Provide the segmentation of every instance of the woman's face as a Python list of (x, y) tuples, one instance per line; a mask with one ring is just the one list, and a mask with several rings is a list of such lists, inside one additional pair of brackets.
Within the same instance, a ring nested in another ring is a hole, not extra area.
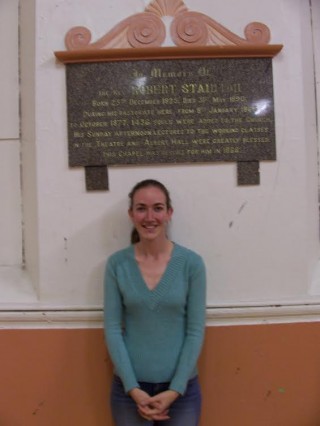
[(170, 220), (173, 212), (172, 208), (167, 209), (167, 203), (165, 194), (157, 187), (149, 186), (138, 190), (137, 190), (133, 197), (132, 203), (132, 207), (129, 211), (129, 215), (139, 235), (141, 240), (153, 240), (160, 237), (166, 237), (166, 229), (168, 221)]

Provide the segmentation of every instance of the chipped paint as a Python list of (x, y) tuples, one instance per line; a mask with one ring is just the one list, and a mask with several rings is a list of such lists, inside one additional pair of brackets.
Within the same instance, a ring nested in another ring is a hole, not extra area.
[(44, 400), (40, 402), (37, 407), (32, 413), (32, 415), (37, 415), (41, 408), (44, 406), (45, 402)]

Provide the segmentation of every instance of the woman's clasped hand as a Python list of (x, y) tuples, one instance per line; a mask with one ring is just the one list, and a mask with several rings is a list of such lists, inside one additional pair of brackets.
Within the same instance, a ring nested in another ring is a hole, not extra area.
[(172, 390), (168, 390), (160, 393), (152, 397), (150, 396), (144, 391), (138, 388), (136, 388), (129, 392), (132, 399), (136, 402), (139, 414), (144, 418), (148, 420), (154, 420), (156, 421), (167, 420), (170, 418), (169, 413), (169, 408), (172, 403), (179, 397), (178, 393)]

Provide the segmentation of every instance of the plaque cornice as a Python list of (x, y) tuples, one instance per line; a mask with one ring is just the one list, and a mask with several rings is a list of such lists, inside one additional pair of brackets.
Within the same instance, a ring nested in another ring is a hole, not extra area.
[(232, 45), (224, 46), (195, 46), (148, 48), (139, 48), (133, 49), (129, 48), (123, 49), (79, 49), (72, 51), (56, 51), (55, 55), (59, 61), (66, 64), (71, 63), (80, 63), (137, 60), (174, 59), (218, 58), (257, 57), (273, 57), (282, 50), (282, 45), (266, 45), (260, 44), (258, 45), (250, 45), (236, 46)]

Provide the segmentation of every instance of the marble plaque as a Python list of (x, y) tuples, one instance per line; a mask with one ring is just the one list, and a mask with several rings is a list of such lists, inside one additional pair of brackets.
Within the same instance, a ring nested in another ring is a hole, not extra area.
[(272, 65), (272, 58), (211, 58), (207, 59), (181, 59), (125, 61), (67, 64), (67, 93), (69, 160), (69, 166), (90, 166), (90, 188), (94, 189), (94, 176), (95, 166), (138, 165), (169, 163), (203, 163), (221, 161), (233, 161), (238, 163), (238, 185), (259, 184), (259, 160), (276, 160)]

